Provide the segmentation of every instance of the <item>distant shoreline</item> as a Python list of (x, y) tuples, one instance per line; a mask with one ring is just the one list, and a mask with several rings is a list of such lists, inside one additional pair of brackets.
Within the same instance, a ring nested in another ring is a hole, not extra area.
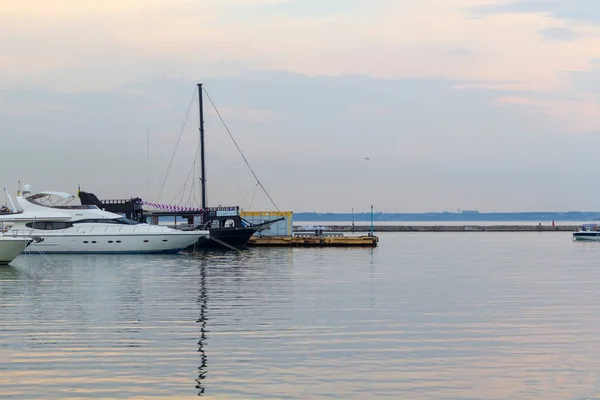
[[(455, 224), (449, 225), (375, 225), (372, 231), (376, 233), (387, 232), (575, 232), (579, 230), (579, 225), (543, 225), (539, 224), (523, 225), (481, 225), (467, 224), (461, 225)], [(320, 228), (325, 232), (344, 232), (363, 233), (370, 232), (371, 226), (362, 224), (358, 225), (320, 225), (313, 227), (294, 224), (294, 232), (304, 232), (314, 230)]]
[[(529, 212), (507, 213), (403, 213), (373, 213), (373, 220), (376, 222), (448, 222), (469, 223), (498, 222), (525, 222), (532, 223), (557, 221), (578, 221), (589, 221), (600, 220), (600, 212), (592, 211), (571, 211), (567, 212)], [(318, 213), (296, 212), (293, 216), (295, 222), (318, 222), (322, 221), (333, 222), (370, 222), (371, 218), (371, 213)]]

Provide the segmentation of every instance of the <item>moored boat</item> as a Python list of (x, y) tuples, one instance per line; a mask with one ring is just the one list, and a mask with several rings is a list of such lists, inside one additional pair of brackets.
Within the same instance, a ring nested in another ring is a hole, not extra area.
[(95, 206), (66, 205), (75, 197), (67, 193), (55, 192), (41, 192), (33, 194), (27, 185), (23, 194), (16, 197), (16, 213), (0, 215), (0, 223), (8, 225), (12, 224), (6, 231), (6, 235), (41, 237), (43, 241), (31, 245), (32, 250), (40, 250), (47, 253), (176, 253), (194, 244), (202, 237), (208, 235), (208, 231), (201, 230), (193, 231), (184, 231), (142, 223), (125, 218), (120, 215), (102, 210)]
[(600, 241), (600, 224), (592, 223), (588, 223), (590, 224), (585, 224), (581, 225), (578, 231), (573, 233), (573, 240), (582, 241)]

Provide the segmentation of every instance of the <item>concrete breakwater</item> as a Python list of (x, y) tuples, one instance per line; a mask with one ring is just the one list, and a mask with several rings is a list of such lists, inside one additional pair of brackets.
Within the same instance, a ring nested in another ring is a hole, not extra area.
[[(374, 226), (374, 232), (574, 232), (579, 229), (579, 225), (559, 225), (555, 226), (547, 225), (468, 225), (378, 225)], [(370, 232), (370, 225), (357, 225), (353, 226), (345, 225), (319, 225), (324, 228), (322, 233), (329, 232), (354, 232), (361, 233)], [(301, 226), (294, 226), (294, 231), (299, 232), (303, 231)]]

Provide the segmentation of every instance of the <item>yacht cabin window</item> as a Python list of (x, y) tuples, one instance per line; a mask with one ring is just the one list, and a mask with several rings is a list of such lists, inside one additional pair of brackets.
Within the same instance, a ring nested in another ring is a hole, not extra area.
[(73, 224), (69, 222), (46, 221), (42, 221), (40, 222), (31, 222), (26, 224), (26, 227), (41, 230), (59, 230), (66, 229), (73, 226)]
[(140, 223), (137, 221), (122, 217), (123, 218), (111, 219), (82, 219), (84, 220), (73, 221), (74, 224), (90, 223), (105, 224), (112, 224), (131, 225), (135, 225)]

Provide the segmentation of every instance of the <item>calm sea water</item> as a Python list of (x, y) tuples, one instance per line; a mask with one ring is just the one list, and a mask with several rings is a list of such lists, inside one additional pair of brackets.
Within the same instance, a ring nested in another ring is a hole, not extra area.
[(305, 398), (516, 399), (568, 399), (596, 397), (600, 391), (600, 243), (574, 243), (569, 233), (403, 233), (381, 235), (378, 249), (252, 249), (242, 254), (224, 253), (166, 256), (52, 256), (50, 264), (39, 256), (21, 256), (9, 267), (0, 267), (0, 397), (25, 399), (86, 398), (191, 398), (200, 395), (212, 398)]

